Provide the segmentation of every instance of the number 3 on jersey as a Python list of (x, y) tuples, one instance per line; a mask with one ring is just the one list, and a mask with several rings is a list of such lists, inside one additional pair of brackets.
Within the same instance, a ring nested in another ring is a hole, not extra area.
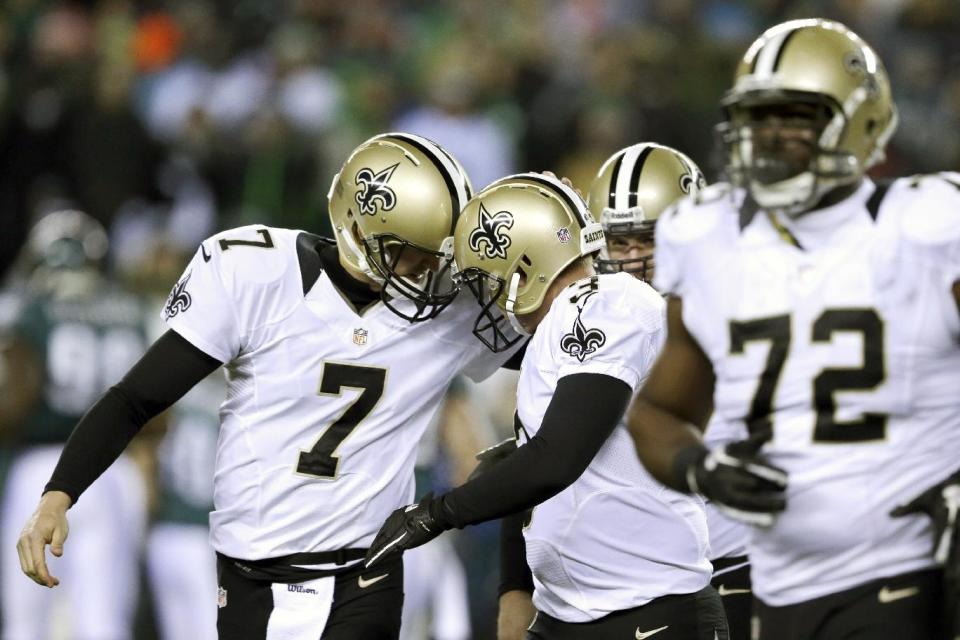
[(340, 446), (359, 424), (374, 408), (383, 394), (385, 384), (386, 372), (385, 368), (325, 362), (323, 368), (318, 395), (340, 396), (344, 387), (360, 390), (360, 394), (336, 421), (327, 428), (309, 451), (301, 450), (296, 469), (297, 473), (324, 479), (336, 479), (340, 457), (337, 452)]
[[(884, 439), (888, 415), (868, 412), (857, 421), (840, 422), (835, 418), (836, 402), (834, 393), (840, 391), (869, 391), (881, 384), (885, 378), (883, 350), (883, 322), (875, 310), (864, 308), (852, 309), (827, 309), (819, 316), (812, 326), (812, 343), (829, 343), (835, 332), (859, 332), (863, 338), (863, 364), (861, 368), (824, 368), (813, 380), (813, 400), (817, 417), (812, 441), (824, 443), (859, 442)], [(774, 396), (789, 352), (791, 340), (791, 320), (789, 315), (780, 315), (755, 320), (730, 322), (730, 354), (743, 354), (746, 343), (754, 341), (770, 341), (770, 346), (765, 367), (761, 375), (745, 421), (750, 432), (768, 438), (772, 436), (772, 417)]]

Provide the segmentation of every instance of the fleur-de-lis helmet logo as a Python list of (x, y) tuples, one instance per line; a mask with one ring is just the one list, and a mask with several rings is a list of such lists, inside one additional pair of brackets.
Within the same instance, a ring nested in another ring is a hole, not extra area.
[(507, 230), (512, 228), (514, 223), (513, 215), (508, 211), (500, 211), (495, 214), (490, 214), (481, 201), (479, 211), (479, 225), (471, 231), (468, 241), (470, 248), (474, 251), (482, 254), (489, 258), (506, 258), (506, 249), (511, 246), (511, 238), (506, 234)]
[(375, 173), (369, 168), (363, 168), (358, 171), (355, 178), (355, 183), (360, 186), (354, 197), (361, 215), (376, 215), (378, 208), (382, 211), (390, 211), (396, 206), (396, 194), (387, 184), (400, 163), (396, 163)]
[(164, 315), (167, 320), (174, 317), (180, 313), (185, 311), (192, 305), (192, 298), (189, 292), (186, 291), (187, 284), (193, 272), (188, 272), (184, 278), (174, 286), (166, 301), (164, 308)]
[(578, 312), (572, 331), (562, 336), (560, 346), (563, 351), (575, 357), (582, 363), (586, 356), (595, 352), (606, 343), (606, 336), (601, 330), (593, 328), (587, 329), (584, 325)]

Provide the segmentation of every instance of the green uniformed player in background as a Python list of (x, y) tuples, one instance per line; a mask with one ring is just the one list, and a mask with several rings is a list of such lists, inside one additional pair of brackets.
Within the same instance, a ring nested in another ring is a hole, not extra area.
[(7, 329), (3, 349), (4, 372), (9, 382), (3, 389), (17, 399), (3, 404), (6, 440), (13, 454), (3, 493), (0, 535), (4, 638), (47, 638), (58, 622), (50, 613), (58, 597), (67, 599), (66, 617), (70, 638), (129, 639), (138, 591), (138, 565), (148, 505), (143, 474), (129, 453), (107, 472), (100, 483), (71, 509), (72, 523), (79, 526), (70, 540), (71, 554), (61, 560), (54, 558), (62, 575), (82, 576), (61, 593), (23, 584), (17, 570), (16, 542), (21, 524), (30, 515), (40, 487), (51, 474), (61, 450), (78, 419), (94, 401), (119, 379), (146, 348), (146, 302), (111, 283), (101, 271), (109, 243), (105, 230), (83, 212), (68, 210), (48, 214), (32, 229), (21, 265), (27, 275), (19, 309)]

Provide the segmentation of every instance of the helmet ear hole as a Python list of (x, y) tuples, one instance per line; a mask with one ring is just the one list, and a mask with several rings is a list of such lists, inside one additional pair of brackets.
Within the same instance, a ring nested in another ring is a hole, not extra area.
[(523, 254), (520, 259), (520, 262), (529, 267), (532, 267), (532, 262), (527, 254)]
[[(518, 285), (518, 288), (522, 288), (526, 286), (528, 279), (526, 270), (522, 267), (518, 267), (516, 272), (520, 277)], [(521, 259), (522, 263), (526, 258), (526, 262), (529, 266), (530, 262), (529, 259), (524, 255)]]

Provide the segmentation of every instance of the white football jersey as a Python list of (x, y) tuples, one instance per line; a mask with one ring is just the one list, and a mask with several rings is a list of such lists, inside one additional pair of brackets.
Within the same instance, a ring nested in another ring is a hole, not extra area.
[(944, 174), (896, 180), (881, 201), (875, 220), (867, 206), (876, 187), (869, 180), (843, 202), (793, 220), (781, 220), (804, 249), (790, 244), (763, 212), (742, 217), (737, 206), (743, 195), (722, 185), (709, 188), (699, 202), (687, 201), (660, 219), (657, 230), (657, 287), (683, 299), (683, 321), (712, 363), (716, 375), (715, 410), (727, 421), (745, 423), (753, 432), (773, 431), (762, 452), (790, 474), (786, 510), (771, 528), (754, 530), (750, 553), (755, 594), (774, 607), (805, 601), (876, 579), (933, 566), (931, 524), (925, 515), (894, 519), (888, 515), (892, 509), (955, 471), (960, 457), (960, 315), (949, 288), (960, 276), (960, 175)]
[(470, 333), (479, 307), (469, 295), (460, 296), (435, 320), (411, 324), (377, 302), (358, 314), (322, 272), (312, 284), (302, 273), (297, 250), (299, 231), (250, 226), (226, 231), (204, 241), (167, 301), (164, 312), (168, 325), (202, 351), (226, 363), (227, 396), (219, 411), (221, 421), (214, 482), (214, 509), (210, 517), (212, 547), (234, 558), (254, 560), (296, 553), (367, 547), (390, 512), (413, 499), (413, 470), (417, 442), (440, 405), (450, 380), (462, 373), (479, 380), (493, 372), (511, 353), (494, 354)]
[[(672, 491), (651, 477), (639, 461), (625, 423), (621, 421), (579, 479), (555, 496), (537, 506), (525, 531), (527, 558), (535, 583), (533, 601), (537, 609), (566, 622), (589, 622), (616, 611), (637, 607), (663, 595), (693, 593), (706, 586), (711, 576), (706, 520), (701, 498)], [(651, 287), (625, 273), (589, 277), (571, 285), (557, 297), (530, 342), (522, 364), (517, 396), (521, 446), (536, 434), (561, 377), (581, 373), (605, 374), (623, 381), (636, 391), (648, 373), (664, 340), (664, 301)]]

